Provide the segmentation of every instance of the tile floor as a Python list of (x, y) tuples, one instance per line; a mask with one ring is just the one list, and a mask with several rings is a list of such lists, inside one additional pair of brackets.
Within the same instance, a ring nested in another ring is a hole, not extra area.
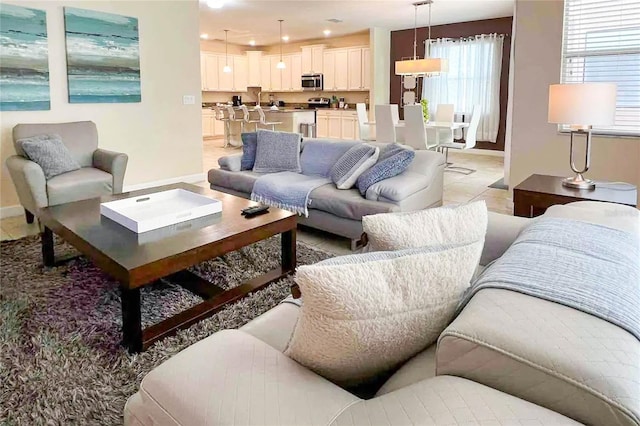
[[(444, 198), (444, 204), (465, 202), (482, 199), (486, 201), (489, 210), (500, 213), (513, 214), (513, 204), (508, 190), (494, 189), (487, 187), (503, 177), (503, 158), (499, 157), (459, 153), (450, 153), (449, 160), (456, 166), (467, 167), (477, 170), (473, 174), (467, 175), (450, 171), (445, 172)], [(349, 241), (343, 238), (319, 231), (307, 228), (299, 229), (298, 236), (301, 241), (323, 250), (338, 254), (350, 254)], [(36, 224), (28, 225), (23, 216), (4, 218), (0, 222), (0, 240), (20, 238), (24, 236), (37, 234), (40, 230)], [(205, 140), (203, 155), (203, 168), (205, 172), (211, 168), (217, 167), (217, 160), (222, 156), (240, 152), (240, 148), (223, 148), (221, 139)], [(208, 187), (206, 182), (200, 183), (201, 186)]]

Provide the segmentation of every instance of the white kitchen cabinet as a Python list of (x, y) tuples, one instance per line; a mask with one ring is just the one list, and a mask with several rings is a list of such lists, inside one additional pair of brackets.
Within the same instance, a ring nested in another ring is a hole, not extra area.
[(301, 62), (302, 74), (320, 73), (323, 72), (323, 54), (325, 47), (324, 45), (313, 45), (302, 47)]
[(323, 66), (324, 88), (325, 91), (330, 91), (335, 90), (335, 51), (325, 51), (323, 54)]
[(348, 49), (348, 90), (359, 90), (363, 89), (363, 83), (362, 79), (363, 75), (363, 52), (361, 48)]
[(246, 51), (247, 59), (247, 87), (261, 87), (261, 68), (262, 52), (258, 51)]
[[(244, 56), (233, 56), (233, 68), (232, 72), (233, 76), (233, 91), (242, 92), (246, 92), (248, 84), (248, 59)], [(231, 61), (231, 58), (228, 59)]]
[(301, 54), (302, 68), (302, 72), (305, 74), (312, 73), (313, 71), (312, 54), (312, 48), (311, 46), (301, 47), (302, 52)]
[(328, 138), (329, 131), (328, 128), (328, 119), (329, 119), (328, 115), (317, 112), (316, 121), (316, 134), (318, 138)]
[(220, 120), (216, 120), (214, 116), (214, 135), (217, 136), (224, 136), (225, 132), (225, 122)]
[(260, 62), (260, 85), (263, 91), (271, 91), (271, 66), (270, 57), (264, 55)]
[(359, 133), (357, 115), (356, 111), (350, 110), (347, 111), (343, 110), (330, 109), (317, 111), (317, 137), (322, 138), (352, 140), (359, 140)]
[(370, 48), (362, 48), (362, 88), (368, 91), (371, 87), (371, 57)]
[(342, 139), (342, 120), (340, 115), (328, 115), (328, 138), (337, 139)]
[(209, 109), (202, 109), (202, 128), (203, 138), (211, 137), (215, 136), (215, 117), (213, 111)]
[(292, 56), (288, 55), (283, 57), (283, 60), (286, 66), (283, 70), (280, 71), (281, 75), (281, 87), (283, 91), (293, 91), (292, 76)]
[(282, 90), (282, 70), (278, 69), (277, 65), (281, 58), (277, 55), (269, 56), (270, 62), (270, 90), (277, 91)]
[(217, 90), (219, 85), (218, 72), (218, 56), (210, 53), (206, 53), (201, 55), (201, 66), (202, 88), (203, 91), (212, 91)]
[(235, 66), (233, 65), (233, 57), (225, 57), (225, 55), (218, 55), (218, 85), (217, 90), (222, 91), (233, 91), (233, 72), (224, 72), (224, 68), (227, 64), (231, 67)]
[(301, 83), (302, 67), (302, 54), (295, 54), (291, 56), (291, 66), (290, 70), (291, 76), (291, 90), (296, 91), (301, 91), (302, 89)]
[(341, 139), (354, 140), (358, 139), (358, 127), (357, 116), (350, 114), (343, 113), (341, 117)]
[(349, 90), (348, 85), (348, 49), (341, 49), (335, 51), (335, 75), (334, 79), (335, 89), (340, 91)]
[(312, 60), (313, 72), (316, 73), (320, 73), (323, 68), (323, 59), (324, 45), (320, 46), (313, 46), (312, 49)]

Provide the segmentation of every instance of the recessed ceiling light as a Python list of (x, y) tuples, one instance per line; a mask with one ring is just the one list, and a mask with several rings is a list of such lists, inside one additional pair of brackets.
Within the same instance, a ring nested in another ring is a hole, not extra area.
[(256, 41), (252, 39), (252, 40), (249, 41), (249, 45), (254, 46), (256, 45)]
[(212, 8), (213, 9), (219, 9), (223, 7), (224, 5), (224, 0), (208, 0), (207, 3), (208, 7)]
[(200, 35), (201, 40), (202, 39), (206, 39), (204, 40), (208, 39), (208, 34), (204, 33)]
[(323, 33), (325, 36), (329, 36), (331, 34), (331, 30), (327, 29), (326, 28), (323, 32)]
[(286, 42), (289, 41), (289, 37), (290, 36), (286, 35), (282, 37), (282, 40)]

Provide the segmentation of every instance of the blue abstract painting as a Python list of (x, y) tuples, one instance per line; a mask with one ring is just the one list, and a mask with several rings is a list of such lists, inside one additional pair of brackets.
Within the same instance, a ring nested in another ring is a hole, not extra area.
[(0, 4), (0, 111), (19, 111), (50, 110), (50, 102), (47, 32), (46, 27), (46, 15), (44, 11), (5, 4)]
[(69, 103), (128, 103), (141, 101), (138, 20), (135, 18), (95, 11), (65, 7), (64, 12), (66, 40)]

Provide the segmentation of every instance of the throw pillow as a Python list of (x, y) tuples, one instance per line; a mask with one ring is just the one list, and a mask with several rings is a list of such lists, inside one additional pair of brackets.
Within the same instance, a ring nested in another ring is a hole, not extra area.
[(367, 189), (371, 186), (378, 182), (398, 175), (405, 171), (412, 161), (415, 156), (415, 151), (403, 148), (390, 155), (387, 153), (382, 153), (383, 159), (379, 159), (377, 163), (358, 177), (356, 184), (361, 194), (365, 196)]
[(63, 143), (60, 135), (50, 134), (37, 135), (29, 138), (20, 139), (16, 142), (30, 160), (38, 164), (42, 169), (47, 180), (64, 173), (80, 169), (81, 167), (78, 162), (74, 159), (71, 153)]
[(345, 387), (365, 384), (392, 370), (433, 343), (453, 318), (456, 308), (469, 284), (482, 251), (482, 241), (471, 244), (456, 246), (427, 247), (393, 252), (380, 252), (348, 256), (329, 260), (313, 265), (299, 267), (296, 276), (304, 301), (291, 339), (285, 354), (335, 383)]
[(341, 156), (331, 169), (330, 176), (331, 180), (335, 183), (338, 189), (351, 189), (360, 175), (375, 164), (378, 159), (379, 153), (379, 149), (367, 144), (363, 143), (354, 146), (348, 150), (345, 154)]
[(241, 170), (251, 170), (253, 169), (256, 157), (257, 145), (257, 132), (252, 132), (250, 133), (242, 133), (241, 136), (243, 147), (241, 162)]
[(383, 144), (385, 145), (380, 151), (379, 161), (381, 161), (394, 155), (402, 151), (407, 150), (407, 148), (397, 143), (391, 143), (389, 144)]
[(257, 142), (256, 157), (253, 169), (254, 172), (265, 173), (270, 173), (288, 171), (297, 173), (301, 172), (300, 159), (301, 135), (297, 133), (279, 132), (259, 129), (257, 133)]
[(389, 213), (365, 216), (362, 221), (363, 231), (367, 234), (369, 250), (397, 250), (434, 245), (457, 243), (469, 243), (484, 240), (488, 224), (488, 214), (485, 201), (481, 200), (461, 205), (427, 209), (413, 212)]

